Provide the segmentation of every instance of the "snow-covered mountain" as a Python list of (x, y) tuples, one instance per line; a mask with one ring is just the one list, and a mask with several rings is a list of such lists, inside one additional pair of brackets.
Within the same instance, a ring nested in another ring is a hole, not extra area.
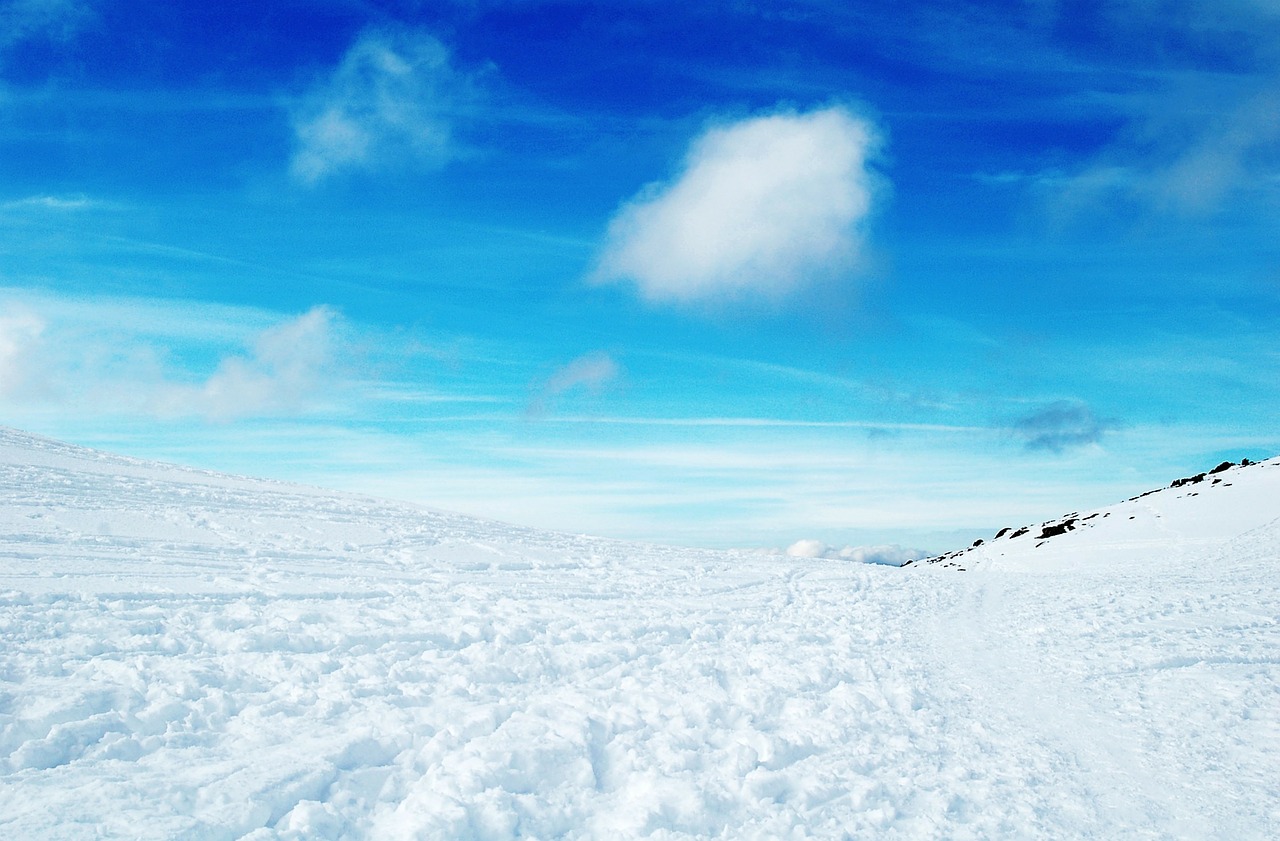
[(1280, 527), (1267, 515), (1279, 471), (1271, 462), (1130, 502), (1046, 542), (1031, 534), (984, 543), (961, 576), (938, 564), (899, 569), (833, 560), (677, 549), (538, 532), (385, 501), (136, 461), (0, 429), (0, 838), (385, 839), (629, 838), (1268, 838), (1280, 836)]
[(1280, 515), (1280, 457), (1261, 462), (1223, 463), (1202, 473), (1174, 480), (1168, 487), (1152, 490), (1106, 508), (1070, 513), (1044, 523), (1002, 529), (991, 539), (977, 541), (971, 546), (919, 562), (954, 569), (1069, 570), (1167, 562), (1181, 558), (1216, 559), (1228, 564), (1253, 543), (1271, 541)]

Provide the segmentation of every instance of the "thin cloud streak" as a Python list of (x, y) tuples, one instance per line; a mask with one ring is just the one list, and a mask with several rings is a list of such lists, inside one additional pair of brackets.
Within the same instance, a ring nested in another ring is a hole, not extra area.
[(11, 200), (0, 203), (0, 210), (9, 211), (30, 211), (71, 212), (115, 208), (121, 206), (116, 203), (93, 199), (83, 195), (69, 195), (65, 196), (49, 195), (36, 195), (19, 199)]
[(755, 427), (851, 429), (966, 433), (989, 431), (991, 427), (921, 423), (858, 421), (826, 421), (772, 418), (722, 417), (682, 418), (674, 417), (569, 416), (568, 416), (559, 416), (548, 420), (556, 423), (579, 424), (592, 424), (683, 427)]
[[(897, 422), (855, 421), (830, 421), (772, 418), (728, 417), (701, 417), (695, 418), (599, 415), (556, 415), (540, 418), (540, 422), (551, 425), (647, 426), (681, 428), (795, 428), (863, 430), (870, 432), (929, 432), (967, 434), (1004, 431), (1000, 426), (959, 425)], [(515, 413), (492, 413), (494, 414), (436, 415), (428, 417), (404, 418), (400, 420), (428, 424), (451, 423), (473, 423), (502, 424), (511, 422), (521, 417)], [(460, 398), (458, 402), (507, 402), (497, 398)], [(442, 402), (453, 402), (450, 397)]]

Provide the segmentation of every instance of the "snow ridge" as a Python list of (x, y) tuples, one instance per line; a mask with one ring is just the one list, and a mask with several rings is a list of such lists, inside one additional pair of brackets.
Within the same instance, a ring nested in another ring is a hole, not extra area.
[(1206, 547), (1222, 545), (1243, 534), (1274, 523), (1280, 515), (1280, 469), (1280, 457), (1261, 462), (1223, 463), (1208, 471), (1174, 480), (1169, 486), (1141, 493), (1119, 504), (1082, 513), (1072, 512), (1039, 524), (999, 530), (990, 540), (977, 540), (970, 546), (906, 565), (931, 565), (958, 571), (995, 568), (1032, 570), (1059, 569), (1140, 562), (1157, 555), (1163, 558), (1184, 553), (1193, 544), (1201, 554)]

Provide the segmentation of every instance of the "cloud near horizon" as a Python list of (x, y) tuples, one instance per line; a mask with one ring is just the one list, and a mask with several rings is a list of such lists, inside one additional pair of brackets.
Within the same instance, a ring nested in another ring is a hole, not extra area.
[(803, 539), (791, 544), (785, 551), (785, 556), (797, 558), (816, 558), (847, 561), (851, 562), (895, 566), (901, 566), (909, 561), (929, 557), (931, 553), (924, 550), (905, 547), (895, 544), (859, 546), (845, 546), (841, 550), (815, 539)]
[(881, 145), (877, 126), (841, 106), (803, 113), (780, 112), (711, 128), (691, 144), (680, 175), (667, 184), (651, 185), (620, 208), (609, 224), (602, 252), (591, 278), (596, 283), (631, 281), (648, 301), (681, 304), (759, 299), (775, 302), (814, 280), (837, 276), (857, 267), (862, 255), (865, 231), (881, 178), (868, 167)]
[(40, 338), (45, 328), (45, 322), (35, 314), (20, 308), (6, 315), (0, 316), (0, 398), (14, 394), (29, 382), (29, 354)]
[(431, 168), (443, 165), (454, 153), (451, 110), (469, 87), (468, 80), (452, 68), (449, 50), (437, 39), (421, 31), (373, 28), (362, 33), (327, 80), (315, 88), (295, 110), (293, 117), (297, 144), (289, 169), (293, 178), (310, 186), (338, 173), (351, 170), (373, 170), (402, 165)]
[(319, 306), (296, 318), (263, 331), (257, 338), (249, 355), (225, 357), (211, 376), (199, 386), (167, 385), (157, 394), (153, 404), (156, 412), (162, 416), (198, 415), (210, 420), (223, 422), (246, 416), (299, 412), (327, 384), (334, 361), (334, 325), (338, 315), (327, 307)]
[[(29, 303), (0, 296), (0, 407), (18, 417), (29, 411), (92, 417), (115, 415), (167, 419), (197, 417), (218, 423), (242, 418), (301, 414), (332, 400), (346, 385), (341, 350), (347, 342), (339, 314), (322, 305), (292, 319), (273, 318), (254, 332), (245, 330), (248, 319), (263, 325), (263, 314), (208, 308), (203, 322), (181, 306), (169, 311), (161, 304), (131, 323), (122, 320), (117, 305), (111, 302), (84, 305), (51, 299)], [(193, 360), (207, 360), (212, 349), (219, 349), (210, 369)], [(189, 367), (175, 369), (174, 362), (185, 359)]]

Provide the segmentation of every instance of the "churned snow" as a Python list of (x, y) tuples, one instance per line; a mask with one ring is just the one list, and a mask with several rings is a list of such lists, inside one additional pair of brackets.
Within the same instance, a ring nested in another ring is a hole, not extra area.
[(1280, 470), (1275, 462), (1225, 472), (1224, 482), (1127, 502), (1052, 540), (994, 540), (960, 572), (920, 562), (904, 569), (817, 558), (676, 549), (538, 532), (364, 497), (170, 467), (79, 449), (0, 428), (0, 838), (382, 839), (631, 838), (1266, 838), (1280, 836)]

